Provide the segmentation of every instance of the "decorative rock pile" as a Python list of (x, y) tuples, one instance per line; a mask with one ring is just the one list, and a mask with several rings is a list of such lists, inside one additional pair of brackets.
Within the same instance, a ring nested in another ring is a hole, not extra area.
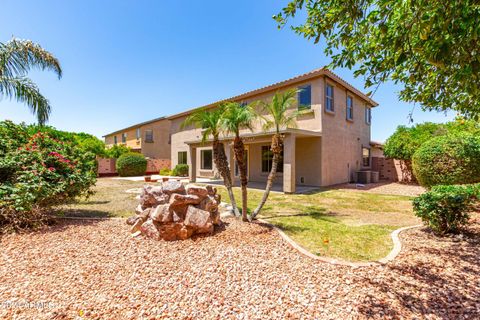
[(159, 186), (144, 186), (143, 190), (140, 197), (140, 203), (135, 210), (136, 215), (127, 220), (127, 224), (132, 225), (131, 232), (144, 235), (157, 240), (161, 239), (170, 241), (175, 240), (181, 240), (189, 238), (195, 234), (213, 234), (214, 226), (221, 223), (218, 207), (220, 203), (220, 195), (217, 194), (217, 190), (211, 186), (202, 187), (193, 185), (184, 186), (180, 181), (168, 181)]

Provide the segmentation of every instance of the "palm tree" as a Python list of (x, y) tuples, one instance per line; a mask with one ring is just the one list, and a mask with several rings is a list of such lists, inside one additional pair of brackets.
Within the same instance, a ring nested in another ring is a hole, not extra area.
[(222, 125), (226, 132), (235, 134), (233, 147), (234, 149), (234, 154), (239, 170), (240, 174), (242, 197), (242, 221), (248, 221), (247, 208), (248, 201), (247, 196), (247, 186), (248, 182), (247, 171), (247, 164), (245, 160), (245, 149), (244, 144), (240, 136), (240, 129), (245, 128), (252, 130), (252, 126), (255, 116), (250, 106), (244, 106), (238, 103), (230, 102), (225, 105), (225, 111), (222, 118)]
[(282, 93), (277, 92), (269, 103), (263, 101), (255, 103), (255, 105), (260, 105), (262, 112), (262, 118), (264, 122), (263, 128), (265, 132), (274, 129), (274, 133), (272, 137), (271, 150), (273, 155), (272, 162), (272, 166), (268, 176), (265, 190), (260, 203), (251, 215), (251, 220), (255, 219), (258, 214), (262, 209), (267, 200), (276, 176), (278, 165), (280, 161), (283, 148), (284, 135), (280, 133), (280, 129), (296, 127), (296, 118), (298, 115), (298, 111), (289, 112), (289, 110), (296, 102), (298, 90), (293, 89)]
[(233, 186), (231, 174), (225, 152), (224, 145), (219, 139), (221, 131), (221, 121), (224, 110), (224, 106), (220, 106), (213, 110), (202, 109), (195, 112), (186, 118), (182, 125), (184, 127), (191, 125), (201, 128), (203, 128), (202, 135), (202, 142), (205, 142), (211, 135), (213, 139), (213, 156), (216, 167), (222, 177), (230, 199), (234, 213), (238, 217), (240, 214), (233, 193)]
[(34, 115), (36, 115), (39, 124), (43, 125), (48, 119), (51, 109), (49, 101), (42, 95), (34, 82), (25, 75), (31, 70), (35, 68), (42, 70), (51, 70), (56, 73), (60, 80), (62, 72), (59, 62), (51, 53), (43, 49), (40, 45), (36, 44), (29, 40), (22, 40), (14, 38), (5, 43), (0, 43), (0, 97), (4, 96), (27, 104)]

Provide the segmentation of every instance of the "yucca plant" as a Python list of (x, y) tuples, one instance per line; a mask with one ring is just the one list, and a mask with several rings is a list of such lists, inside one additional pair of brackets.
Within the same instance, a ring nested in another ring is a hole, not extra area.
[(230, 199), (235, 216), (239, 216), (240, 214), (236, 204), (235, 198), (233, 192), (233, 184), (230, 170), (223, 143), (219, 139), (220, 134), (222, 131), (221, 120), (225, 109), (223, 105), (213, 110), (202, 109), (195, 112), (186, 118), (182, 125), (183, 128), (192, 125), (199, 128), (203, 128), (202, 135), (202, 142), (206, 142), (209, 137), (212, 136), (213, 152), (213, 156), (216, 168), (222, 177)]
[(281, 158), (281, 154), (283, 149), (284, 135), (280, 133), (281, 129), (288, 128), (292, 128), (296, 127), (296, 119), (298, 115), (298, 110), (291, 111), (291, 107), (295, 104), (298, 91), (299, 90), (293, 89), (281, 93), (277, 91), (270, 102), (266, 102), (262, 101), (253, 103), (255, 107), (260, 107), (261, 111), (261, 118), (263, 121), (263, 129), (267, 132), (273, 129), (274, 133), (272, 137), (271, 146), (271, 150), (273, 155), (272, 162), (272, 166), (268, 176), (265, 190), (261, 200), (257, 207), (251, 215), (251, 219), (255, 219), (256, 217), (262, 209), (267, 200), (276, 177), (277, 169)]
[(245, 147), (240, 135), (240, 130), (244, 128), (251, 130), (255, 118), (255, 114), (249, 105), (241, 105), (241, 104), (234, 102), (229, 102), (224, 105), (225, 109), (221, 120), (223, 129), (228, 133), (234, 134), (234, 143), (233, 141), (234, 154), (239, 170), (240, 174), (242, 198), (242, 221), (248, 221), (248, 215), (247, 208), (248, 200), (247, 189), (248, 181), (247, 172), (248, 168), (245, 159)]
[(26, 104), (37, 118), (40, 125), (43, 125), (48, 120), (51, 110), (50, 102), (42, 95), (34, 82), (26, 76), (31, 69), (50, 70), (56, 73), (60, 80), (62, 72), (58, 59), (39, 45), (29, 40), (22, 40), (14, 38), (5, 43), (0, 43), (0, 95)]

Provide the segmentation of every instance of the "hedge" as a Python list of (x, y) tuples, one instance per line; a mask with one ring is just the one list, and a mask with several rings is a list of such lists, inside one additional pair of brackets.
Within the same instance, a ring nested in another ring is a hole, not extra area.
[(429, 188), (436, 185), (446, 185), (475, 183), (480, 182), (480, 136), (469, 133), (451, 134), (434, 138), (424, 143), (415, 153), (412, 160), (413, 170), (418, 182), (423, 186)]
[(128, 153), (120, 155), (116, 162), (116, 169), (119, 175), (123, 177), (130, 176), (140, 176), (145, 174), (147, 166), (147, 161), (143, 155), (139, 153)]

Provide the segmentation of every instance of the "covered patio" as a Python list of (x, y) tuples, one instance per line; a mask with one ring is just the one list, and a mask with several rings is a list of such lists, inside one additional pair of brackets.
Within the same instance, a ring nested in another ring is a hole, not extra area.
[[(277, 174), (274, 191), (288, 193), (302, 193), (317, 189), (321, 184), (321, 136), (320, 132), (296, 129), (286, 129), (281, 132), (284, 136), (284, 144), (282, 162)], [(242, 135), (247, 153), (249, 187), (261, 189), (265, 189), (265, 185), (272, 163), (272, 155), (270, 149), (271, 140), (273, 132), (256, 134), (248, 133)], [(215, 178), (220, 178), (212, 161), (211, 147), (212, 141), (203, 142), (199, 140), (185, 142), (189, 145), (189, 181), (195, 182), (200, 179), (208, 179), (209, 183), (215, 182)], [(233, 180), (238, 186), (239, 180), (239, 173), (234, 159), (232, 137), (225, 137), (221, 139), (225, 146), (225, 150)]]

